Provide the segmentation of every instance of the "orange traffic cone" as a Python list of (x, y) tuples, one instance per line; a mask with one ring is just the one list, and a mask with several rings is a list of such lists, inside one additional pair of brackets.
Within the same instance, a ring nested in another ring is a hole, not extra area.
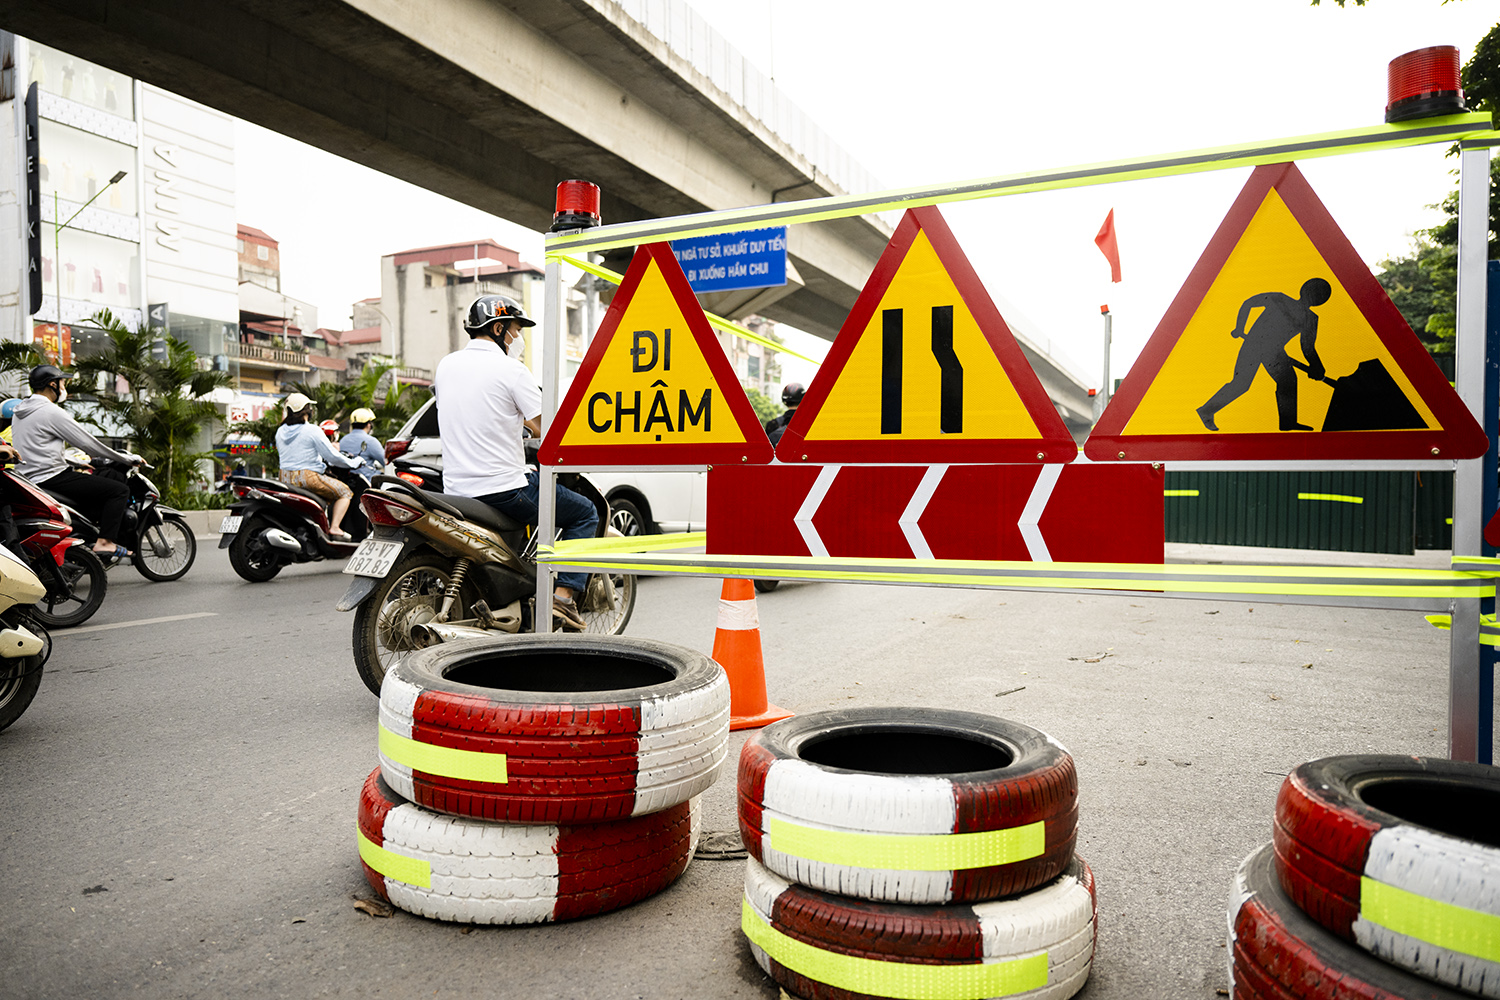
[(731, 730), (763, 727), (794, 714), (768, 702), (754, 588), (750, 580), (725, 578), (722, 588), (716, 636), (712, 656), (727, 673), (731, 690)]

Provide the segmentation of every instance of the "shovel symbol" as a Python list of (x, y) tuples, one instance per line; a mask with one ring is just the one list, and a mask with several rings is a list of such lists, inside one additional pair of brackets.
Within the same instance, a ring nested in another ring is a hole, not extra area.
[[(1334, 391), (1321, 431), (1346, 431), (1428, 429), (1426, 423), (1379, 359), (1370, 359), (1360, 363), (1353, 374), (1337, 379), (1325, 376), (1320, 380), (1333, 387)], [(1311, 376), (1310, 366), (1291, 357), (1292, 365)]]

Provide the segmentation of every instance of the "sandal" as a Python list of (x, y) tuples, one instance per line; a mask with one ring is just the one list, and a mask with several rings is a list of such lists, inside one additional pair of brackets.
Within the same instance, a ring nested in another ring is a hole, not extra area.
[(328, 534), (331, 539), (337, 541), (352, 541), (352, 536), (346, 532), (341, 530), (337, 530), (329, 529)]
[(133, 554), (122, 545), (117, 545), (111, 550), (90, 549), (94, 554), (107, 563), (114, 561), (123, 561), (131, 559)]

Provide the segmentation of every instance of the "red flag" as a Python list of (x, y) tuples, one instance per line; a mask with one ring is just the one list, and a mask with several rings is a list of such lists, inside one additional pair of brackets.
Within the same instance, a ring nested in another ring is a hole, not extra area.
[(1114, 223), (1114, 212), (1111, 208), (1094, 241), (1111, 265), (1112, 281), (1116, 283), (1121, 282), (1121, 267)]

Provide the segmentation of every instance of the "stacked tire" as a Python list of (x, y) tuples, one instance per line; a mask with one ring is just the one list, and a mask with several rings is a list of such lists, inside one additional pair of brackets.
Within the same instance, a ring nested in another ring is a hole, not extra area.
[(1288, 775), (1278, 795), (1273, 841), (1247, 857), (1238, 874), (1228, 910), (1231, 993), (1240, 1000), (1378, 998), (1382, 1000), (1432, 1000), (1473, 996), (1500, 998), (1500, 768), (1412, 756), (1352, 755), (1305, 762)]
[(694, 650), (647, 640), (581, 635), (516, 636), (443, 645), (402, 661), (384, 677), (380, 698), (379, 764), (361, 788), (358, 824), (359, 854), (374, 892), (398, 907), (431, 918), (468, 923), (521, 924), (573, 919), (617, 909), (660, 892), (682, 873), (693, 854), (700, 826), (698, 798), (715, 780), (727, 755), (730, 699), (727, 677), (715, 662)]
[(1076, 854), (1077, 780), (1071, 755), (1044, 733), (1017, 723), (969, 712), (886, 708), (836, 711), (797, 716), (764, 728), (743, 745), (738, 770), (738, 815), (748, 856), (741, 925), (757, 964), (790, 994), (810, 1000), (852, 1000), (863, 997), (941, 997), (958, 1000), (998, 997), (1061, 1000), (1081, 990), (1091, 970), (1095, 942), (1096, 908), (1092, 871)]

